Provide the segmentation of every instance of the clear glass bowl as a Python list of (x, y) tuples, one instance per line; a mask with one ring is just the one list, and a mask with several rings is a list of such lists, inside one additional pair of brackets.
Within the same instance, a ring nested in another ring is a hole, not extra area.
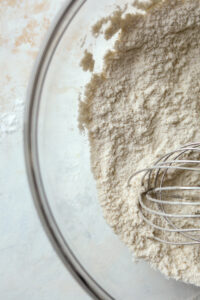
[(79, 66), (79, 62), (83, 52), (82, 44), (86, 43), (85, 47), (92, 45), (93, 52), (99, 57), (105, 50), (103, 39), (98, 42), (91, 39), (90, 32), (91, 25), (100, 17), (110, 12), (118, 1), (77, 0), (66, 3), (54, 22), (42, 47), (30, 82), (25, 116), (24, 139), (25, 154), (28, 177), (34, 201), (42, 223), (51, 242), (63, 262), (84, 289), (91, 295), (92, 299), (119, 299), (123, 300), (136, 299), (148, 300), (155, 299), (169, 300), (178, 299), (188, 299), (198, 294), (198, 288), (172, 280), (168, 280), (158, 272), (151, 269), (147, 263), (143, 262), (136, 263), (132, 261), (131, 254), (104, 221), (98, 201), (94, 180), (90, 170), (90, 156), (87, 136), (79, 133), (77, 121), (79, 96), (90, 77), (88, 73), (83, 72)]

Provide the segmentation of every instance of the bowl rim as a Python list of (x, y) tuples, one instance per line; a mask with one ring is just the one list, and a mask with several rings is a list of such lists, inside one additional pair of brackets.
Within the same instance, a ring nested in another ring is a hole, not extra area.
[(65, 266), (83, 289), (94, 299), (107, 300), (115, 299), (100, 286), (84, 268), (75, 256), (64, 238), (64, 237), (59, 229), (48, 202), (44, 187), (40, 168), (38, 146), (38, 116), (42, 92), (45, 80), (49, 67), (58, 45), (68, 27), (78, 12), (87, 0), (70, 0), (62, 6), (59, 12), (52, 23), (43, 42), (36, 60), (29, 82), (27, 91), (24, 118), (24, 152), (26, 171), (30, 189), (35, 206), (43, 227), (53, 247)]

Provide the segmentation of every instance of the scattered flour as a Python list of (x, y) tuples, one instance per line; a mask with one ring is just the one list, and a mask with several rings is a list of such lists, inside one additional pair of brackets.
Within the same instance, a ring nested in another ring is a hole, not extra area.
[(80, 64), (80, 66), (84, 69), (82, 70), (86, 71), (90, 70), (88, 71), (92, 72), (94, 68), (94, 62), (95, 64), (93, 57), (92, 53), (91, 53), (86, 50), (85, 49), (85, 53), (84, 56), (81, 61)]
[(16, 98), (12, 106), (8, 112), (1, 112), (0, 115), (0, 142), (2, 138), (8, 134), (10, 134), (16, 132), (22, 125), (22, 119), (24, 108), (24, 103), (23, 99), (19, 98)]
[[(79, 121), (81, 129), (87, 128), (91, 149), (91, 161), (92, 169), (97, 185), (99, 199), (102, 206), (105, 219), (138, 259), (144, 259), (150, 262), (151, 266), (158, 269), (167, 276), (200, 286), (200, 246), (173, 246), (159, 243), (153, 239), (154, 230), (143, 221), (138, 209), (138, 191), (140, 191), (140, 180), (134, 182), (134, 189), (127, 189), (126, 184), (129, 177), (133, 172), (148, 166), (162, 155), (187, 143), (200, 140), (200, 63), (199, 59), (200, 49), (200, 0), (190, 0), (140, 1), (136, 2), (138, 9), (146, 9), (143, 13), (122, 15), (119, 9), (110, 17), (100, 20), (92, 29), (96, 36), (102, 32), (107, 40), (119, 30), (119, 33), (114, 48), (105, 55), (102, 73), (92, 75), (91, 80), (85, 89), (85, 97), (80, 103)], [(107, 28), (102, 29), (102, 24), (107, 24)]]
[(65, 0), (37, 1), (33, 0), (27, 1), (2, 0), (0, 7), (1, 30), (0, 37), (0, 67), (1, 71), (0, 88), (0, 144), (8, 134), (18, 133), (22, 136), (24, 105), (29, 77), (35, 59), (39, 49), (40, 43), (50, 23), (56, 12)]

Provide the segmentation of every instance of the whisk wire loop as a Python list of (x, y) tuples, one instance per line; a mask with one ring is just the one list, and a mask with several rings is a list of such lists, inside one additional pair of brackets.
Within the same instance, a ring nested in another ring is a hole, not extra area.
[[(200, 226), (195, 228), (193, 224), (188, 224), (187, 220), (196, 220), (200, 219), (200, 186), (188, 186), (184, 184), (176, 185), (167, 184), (173, 180), (169, 178), (175, 178), (179, 176), (178, 172), (191, 173), (195, 172), (200, 175), (200, 147), (200, 143), (190, 143), (166, 154), (160, 158), (150, 167), (137, 171), (128, 178), (127, 185), (130, 188), (135, 177), (141, 173), (144, 173), (141, 180), (141, 183), (143, 190), (139, 196), (138, 203), (140, 213), (144, 221), (153, 229), (154, 239), (163, 243), (177, 245), (189, 245), (200, 244), (200, 235), (197, 234), (200, 230)], [(180, 212), (180, 208), (184, 208), (191, 207), (197, 209), (192, 213)], [(177, 240), (171, 239), (167, 234), (167, 238), (163, 237), (163, 233), (173, 233), (177, 235)], [(169, 207), (178, 207), (177, 212), (174, 208), (173, 214), (169, 209)], [(177, 220), (183, 221), (184, 226), (180, 225)], [(184, 228), (185, 224), (187, 224), (188, 228)], [(150, 218), (153, 214), (155, 218)], [(179, 239), (181, 235), (183, 239)], [(163, 225), (165, 223), (165, 228)]]

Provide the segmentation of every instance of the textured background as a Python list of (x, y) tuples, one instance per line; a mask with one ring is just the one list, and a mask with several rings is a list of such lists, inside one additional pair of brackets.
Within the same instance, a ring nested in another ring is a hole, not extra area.
[(81, 300), (89, 299), (66, 270), (51, 247), (42, 229), (33, 205), (26, 177), (23, 154), (22, 126), (23, 118), (23, 112), (26, 90), (31, 70), (39, 48), (48, 26), (64, 1), (60, 0), (0, 0), (0, 68), (1, 72), (0, 81), (0, 164), (0, 234), (1, 238), (0, 249), (0, 299), (9, 300), (61, 300), (66, 299)]

